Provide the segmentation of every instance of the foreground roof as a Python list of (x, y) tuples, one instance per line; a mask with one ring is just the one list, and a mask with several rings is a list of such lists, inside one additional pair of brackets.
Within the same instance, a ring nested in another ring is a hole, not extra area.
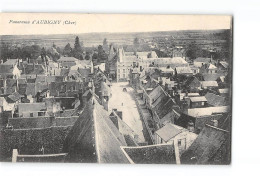
[(205, 126), (197, 138), (188, 149), (182, 154), (181, 159), (181, 163), (184, 164), (208, 164), (210, 163), (208, 162), (213, 160), (212, 158), (216, 157), (217, 153), (221, 153), (220, 149), (222, 146), (228, 139), (229, 132), (225, 130), (208, 125), (205, 125)]
[(121, 146), (125, 146), (127, 145), (123, 137), (110, 119), (108, 113), (98, 102), (92, 95), (79, 118), (74, 125), (65, 142), (64, 152), (68, 152), (68, 160), (71, 162), (104, 163), (130, 163), (126, 157), (120, 147)]
[(124, 152), (125, 155), (128, 159), (130, 163), (135, 164), (133, 163), (140, 164), (176, 164), (175, 152), (174, 147), (171, 143), (171, 145), (159, 144), (159, 145), (137, 146), (139, 147), (121, 147)]

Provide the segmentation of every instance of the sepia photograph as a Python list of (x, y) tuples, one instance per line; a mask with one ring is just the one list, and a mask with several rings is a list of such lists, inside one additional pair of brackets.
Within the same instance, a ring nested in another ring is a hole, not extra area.
[(233, 42), (233, 17), (229, 15), (187, 15), (95, 14), (73, 13), (0, 13), (0, 151), (0, 162), (18, 163), (16, 162), (64, 163), (152, 164), (193, 165), (231, 165), (232, 106)]

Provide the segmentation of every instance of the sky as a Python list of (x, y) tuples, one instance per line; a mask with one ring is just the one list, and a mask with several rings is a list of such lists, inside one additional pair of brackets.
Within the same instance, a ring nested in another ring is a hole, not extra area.
[[(50, 34), (75, 34), (82, 33), (105, 32), (142, 32), (161, 31), (184, 30), (203, 30), (226, 29), (230, 29), (232, 16), (216, 15), (144, 15), (122, 14), (100, 14), (60, 13), (0, 13), (0, 35), (15, 35)], [(34, 24), (39, 20), (60, 20), (60, 24)], [(14, 23), (9, 21), (29, 21), (29, 24)], [(65, 20), (73, 23), (75, 24), (65, 24)]]

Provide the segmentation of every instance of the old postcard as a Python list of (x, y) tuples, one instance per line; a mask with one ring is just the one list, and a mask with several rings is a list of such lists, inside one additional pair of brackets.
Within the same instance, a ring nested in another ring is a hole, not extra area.
[(232, 27), (232, 16), (218, 15), (145, 15), (123, 14), (85, 14), (53, 13), (0, 13), (0, 20), (0, 141), (0, 162), (30, 162), (107, 163), (150, 164), (204, 164), (225, 165), (231, 163), (232, 82), (233, 42)]

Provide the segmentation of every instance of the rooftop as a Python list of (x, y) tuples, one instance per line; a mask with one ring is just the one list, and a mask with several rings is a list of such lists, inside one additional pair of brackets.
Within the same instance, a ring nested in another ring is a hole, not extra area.
[(129, 163), (129, 162), (120, 147), (121, 146), (127, 146), (123, 136), (121, 135), (116, 127), (110, 119), (108, 113), (98, 102), (92, 92), (92, 96), (90, 96), (88, 101), (82, 113), (79, 118), (74, 125), (65, 142), (64, 151), (68, 152), (68, 160), (71, 162), (104, 163)]
[(167, 142), (171, 139), (175, 137), (177, 135), (182, 132), (183, 128), (173, 124), (169, 123), (167, 123), (167, 124), (155, 132), (158, 135), (166, 142)]
[[(209, 161), (213, 161), (214, 156), (215, 158), (217, 153), (221, 152), (220, 149), (225, 142), (227, 141), (229, 132), (209, 125), (205, 125), (205, 126), (198, 136), (197, 138), (188, 149), (181, 156), (181, 163), (186, 164), (209, 164)], [(223, 158), (228, 157), (224, 151), (224, 153), (222, 154)], [(223, 154), (225, 153), (226, 156), (223, 156)]]
[(204, 97), (206, 96), (197, 96), (195, 97), (189, 97), (192, 103), (193, 102), (204, 102), (208, 100)]
[(216, 95), (212, 93), (210, 93), (208, 92), (205, 96), (207, 100), (207, 103), (213, 106), (225, 106), (226, 104), (225, 97), (219, 96), (220, 95)]
[(57, 61), (60, 62), (68, 61), (73, 62), (73, 61), (77, 61), (79, 60), (74, 57), (62, 57)]
[(173, 145), (169, 145), (161, 144), (159, 145), (137, 146), (138, 147), (121, 147), (122, 151), (124, 151), (125, 156), (127, 157), (130, 163), (134, 164), (176, 164), (175, 152), (174, 147)]

